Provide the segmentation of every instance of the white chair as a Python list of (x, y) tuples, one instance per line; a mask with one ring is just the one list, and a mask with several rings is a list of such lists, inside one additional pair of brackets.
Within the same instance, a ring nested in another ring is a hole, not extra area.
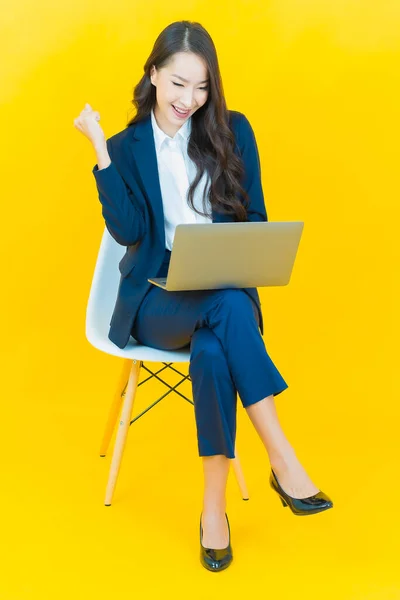
[[(127, 346), (123, 350), (111, 342), (108, 337), (109, 325), (116, 298), (120, 275), (118, 265), (126, 248), (117, 243), (105, 226), (96, 263), (86, 311), (86, 337), (94, 347), (108, 354), (124, 358), (122, 369), (106, 424), (100, 449), (100, 456), (105, 457), (120, 412), (120, 414), (105, 496), (105, 505), (110, 507), (117, 480), (129, 426), (169, 394), (173, 391), (193, 405), (192, 401), (176, 389), (186, 379), (190, 380), (190, 376), (182, 373), (171, 365), (175, 362), (187, 363), (190, 359), (189, 347), (174, 351), (165, 351), (141, 345), (131, 337)], [(133, 406), (137, 388), (155, 376), (170, 389), (133, 419), (131, 420)], [(248, 500), (249, 496), (237, 453), (235, 449), (235, 457), (232, 461), (237, 482), (243, 499)], [(158, 375), (168, 367), (183, 377), (176, 385), (171, 386)], [(165, 364), (155, 373), (144, 365), (144, 361)], [(140, 368), (144, 369), (151, 375), (139, 383)]]

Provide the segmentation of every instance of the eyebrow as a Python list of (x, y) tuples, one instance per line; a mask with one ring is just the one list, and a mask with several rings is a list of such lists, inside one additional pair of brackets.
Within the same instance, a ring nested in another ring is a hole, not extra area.
[[(171, 76), (174, 76), (178, 78), (187, 83), (188, 83), (190, 82), (186, 79), (176, 74), (172, 74)], [(200, 82), (198, 83), (205, 83), (209, 81), (209, 78)]]

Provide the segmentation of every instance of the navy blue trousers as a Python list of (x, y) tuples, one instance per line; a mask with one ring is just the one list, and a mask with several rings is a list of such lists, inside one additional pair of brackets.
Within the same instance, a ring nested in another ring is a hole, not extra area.
[[(191, 378), (197, 433), (199, 457), (221, 454), (229, 458), (235, 458), (237, 392), (244, 408), (272, 394), (276, 396), (285, 390), (288, 386), (268, 355), (259, 328), (258, 310), (252, 299), (241, 289), (230, 288), (226, 289), (170, 292), (153, 285), (142, 301), (132, 328), (132, 335), (138, 342), (155, 348), (173, 350), (190, 345), (190, 358), (189, 373)], [(164, 261), (157, 276), (167, 276), (171, 251), (166, 249)]]

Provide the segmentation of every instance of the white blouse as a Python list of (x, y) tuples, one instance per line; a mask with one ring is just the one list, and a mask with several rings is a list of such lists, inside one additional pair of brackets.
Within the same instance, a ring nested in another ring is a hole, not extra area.
[[(158, 125), (152, 109), (151, 116), (158, 166), (158, 170), (163, 204), (166, 248), (172, 250), (176, 225), (183, 223), (212, 223), (211, 207), (208, 197), (206, 197), (206, 210), (211, 216), (205, 217), (196, 213), (189, 206), (187, 202), (187, 194), (189, 187), (196, 175), (196, 165), (189, 157), (187, 151), (188, 140), (191, 130), (192, 116), (183, 124), (173, 138), (164, 133)], [(209, 175), (205, 172), (194, 193), (194, 205), (203, 212), (202, 200), (203, 192), (206, 184), (208, 193), (210, 182)]]

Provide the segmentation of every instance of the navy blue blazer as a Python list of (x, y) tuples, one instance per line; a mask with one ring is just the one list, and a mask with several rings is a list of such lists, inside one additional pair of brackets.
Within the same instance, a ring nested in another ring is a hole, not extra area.
[[(95, 179), (106, 227), (114, 239), (126, 248), (126, 252), (119, 263), (120, 281), (115, 305), (110, 323), (109, 339), (121, 349), (127, 345), (137, 311), (142, 300), (151, 285), (146, 279), (156, 276), (164, 258), (165, 247), (164, 216), (155, 145), (150, 115), (144, 119), (124, 129), (106, 140), (111, 162), (108, 167), (99, 170), (97, 163), (92, 170)], [(251, 126), (245, 115), (237, 111), (229, 110), (229, 123), (236, 140), (235, 152), (244, 159), (245, 175), (242, 183), (251, 200), (248, 210), (248, 221), (268, 221), (262, 189), (260, 163), (256, 140)], [(260, 329), (263, 334), (263, 324), (260, 299), (256, 288), (243, 288), (257, 305), (260, 317)], [(232, 215), (224, 215), (213, 211), (212, 222), (234, 222)]]

